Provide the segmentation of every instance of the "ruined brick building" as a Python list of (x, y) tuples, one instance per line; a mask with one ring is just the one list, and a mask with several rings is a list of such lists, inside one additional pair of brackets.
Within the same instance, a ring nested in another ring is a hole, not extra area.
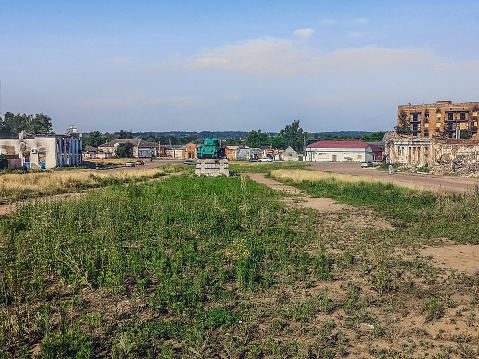
[(406, 129), (402, 135), (393, 132), (387, 133), (384, 139), (385, 143), (385, 150), (388, 162), (414, 167), (421, 167), (426, 165), (434, 171), (441, 172), (454, 172), (459, 171), (468, 175), (479, 175), (479, 145), (478, 126), (479, 102), (455, 103), (448, 101), (439, 101), (432, 104), (398, 106), (398, 126)]
[(398, 126), (403, 126), (400, 119), (404, 117), (413, 137), (437, 138), (435, 137), (462, 139), (478, 138), (478, 126), (479, 102), (457, 103), (453, 103), (450, 101), (438, 101), (434, 104), (408, 105), (398, 106)]

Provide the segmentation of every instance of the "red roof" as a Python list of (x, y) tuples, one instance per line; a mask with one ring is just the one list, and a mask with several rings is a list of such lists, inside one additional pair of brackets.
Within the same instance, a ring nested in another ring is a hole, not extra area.
[(382, 152), (382, 149), (379, 147), (373, 144), (370, 144), (370, 145), (372, 152)]
[(360, 140), (353, 140), (349, 141), (345, 140), (341, 141), (341, 140), (336, 141), (334, 140), (322, 140), (324, 141), (319, 141), (311, 144), (306, 147), (309, 148), (362, 148), (366, 148), (371, 145), (368, 144)]

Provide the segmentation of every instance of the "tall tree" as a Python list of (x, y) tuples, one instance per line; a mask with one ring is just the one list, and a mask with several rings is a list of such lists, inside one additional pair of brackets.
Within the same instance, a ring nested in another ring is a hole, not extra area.
[(29, 116), (28, 119), (26, 131), (33, 133), (50, 133), (52, 130), (52, 124), (51, 119), (49, 116), (45, 115), (42, 113), (38, 114), (36, 114), (35, 117)]
[(296, 152), (301, 153), (304, 151), (306, 138), (307, 138), (307, 133), (303, 131), (303, 130), (299, 125), (300, 121), (296, 119), (291, 125), (287, 125), (283, 130), (281, 130), (279, 135), (284, 138), (284, 142), (286, 146), (291, 146)]
[(397, 134), (408, 135), (412, 133), (409, 124), (407, 120), (407, 113), (403, 110), (401, 110), (399, 115), (398, 116), (398, 125), (394, 127)]
[(97, 147), (102, 144), (106, 142), (106, 137), (102, 136), (102, 134), (98, 131), (93, 131), (89, 133), (89, 135), (82, 141), (84, 145), (84, 146), (88, 146)]
[(19, 133), (22, 131), (26, 131), (32, 133), (48, 133), (52, 131), (52, 123), (50, 117), (41, 113), (34, 116), (33, 115), (21, 114), (14, 115), (13, 113), (7, 112), (2, 120), (0, 118), (0, 132), (2, 137), (13, 138), (17, 138)]
[(262, 133), (261, 130), (256, 131), (252, 130), (249, 135), (247, 139), (245, 140), (245, 144), (250, 147), (261, 147), (259, 146), (270, 144), (270, 138), (267, 133)]
[(133, 134), (132, 131), (128, 131), (120, 130), (118, 138), (121, 139), (131, 139), (133, 138)]
[(133, 157), (133, 144), (128, 142), (124, 142), (126, 143), (120, 143), (117, 148), (115, 153), (117, 158), (129, 158)]

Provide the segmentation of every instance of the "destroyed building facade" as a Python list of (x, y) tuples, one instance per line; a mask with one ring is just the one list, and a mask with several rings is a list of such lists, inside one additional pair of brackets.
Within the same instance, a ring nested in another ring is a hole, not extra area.
[(451, 101), (437, 101), (435, 104), (409, 105), (398, 106), (398, 127), (403, 127), (407, 125), (411, 133), (412, 137), (437, 138), (446, 138), (463, 139), (478, 138), (478, 126), (479, 102), (455, 103)]
[(403, 131), (391, 132), (387, 133), (384, 138), (385, 144), (385, 151), (388, 162), (413, 167), (420, 167), (427, 166), (437, 172), (455, 172), (459, 169), (463, 174), (472, 175), (479, 173), (479, 145), (478, 126), (479, 102), (455, 103), (448, 101), (439, 101), (434, 104), (412, 105), (398, 106), (398, 115), (397, 126)]

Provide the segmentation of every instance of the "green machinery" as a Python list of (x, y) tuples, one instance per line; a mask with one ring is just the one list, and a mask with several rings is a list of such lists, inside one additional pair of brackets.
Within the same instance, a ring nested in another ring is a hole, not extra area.
[(197, 147), (197, 159), (220, 159), (225, 157), (225, 150), (221, 147), (218, 138), (206, 138), (204, 144)]

